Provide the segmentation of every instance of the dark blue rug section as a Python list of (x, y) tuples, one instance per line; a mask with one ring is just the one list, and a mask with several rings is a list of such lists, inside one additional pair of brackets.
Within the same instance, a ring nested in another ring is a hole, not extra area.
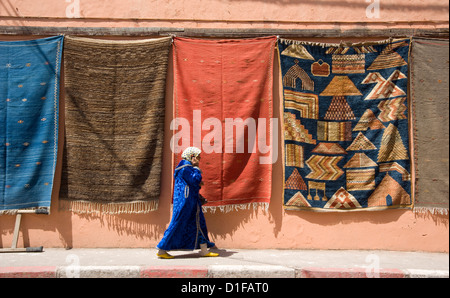
[(59, 92), (61, 61), (63, 45), (63, 36), (57, 36), (37, 40), (0, 42), (0, 213), (13, 213), (17, 210), (21, 209), (50, 207), (57, 155), (58, 146), (59, 100)]

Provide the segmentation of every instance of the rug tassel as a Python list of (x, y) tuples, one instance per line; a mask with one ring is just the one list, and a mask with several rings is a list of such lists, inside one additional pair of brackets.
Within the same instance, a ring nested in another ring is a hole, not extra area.
[(60, 200), (60, 209), (70, 211), (81, 214), (100, 214), (100, 213), (112, 215), (121, 214), (144, 214), (158, 209), (159, 203), (157, 200), (149, 201), (141, 201), (125, 203), (113, 203), (105, 204), (93, 202), (81, 201), (74, 201)]
[(445, 216), (449, 215), (449, 209), (447, 208), (443, 208), (425, 207), (415, 207), (413, 211), (414, 211), (415, 214), (423, 214), (430, 213), (433, 215), (445, 215)]
[(305, 45), (325, 47), (351, 47), (362, 46), (377, 45), (396, 42), (404, 40), (405, 39), (395, 39), (391, 38), (383, 40), (377, 41), (362, 42), (354, 43), (345, 43), (341, 41), (341, 43), (327, 43), (315, 42), (305, 41), (295, 40), (280, 38), (279, 41), (280, 42), (286, 45), (290, 45), (294, 44), (297, 45)]
[(269, 207), (269, 203), (260, 203), (254, 202), (256, 203), (238, 204), (229, 205), (221, 206), (203, 206), (202, 208), (204, 213), (210, 212), (214, 214), (214, 213), (218, 210), (223, 213), (227, 213), (235, 211), (244, 210), (249, 210), (253, 209), (253, 211), (255, 211), (259, 208), (260, 208), (265, 212), (267, 212)]

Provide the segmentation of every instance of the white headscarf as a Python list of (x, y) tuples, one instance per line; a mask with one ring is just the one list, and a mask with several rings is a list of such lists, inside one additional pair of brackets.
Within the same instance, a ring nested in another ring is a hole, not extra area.
[(201, 154), (202, 151), (198, 148), (194, 147), (188, 147), (188, 148), (184, 150), (181, 156), (184, 160), (191, 161), (192, 161), (192, 157), (196, 157)]

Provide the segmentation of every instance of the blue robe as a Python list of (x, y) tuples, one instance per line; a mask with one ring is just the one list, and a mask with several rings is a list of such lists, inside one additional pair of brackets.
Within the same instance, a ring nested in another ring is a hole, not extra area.
[(200, 183), (202, 179), (201, 171), (197, 168), (193, 167), (190, 161), (182, 160), (177, 167), (174, 174), (175, 182), (173, 200), (173, 214), (172, 219), (168, 228), (165, 232), (163, 238), (157, 246), (157, 248), (167, 251), (181, 249), (187, 249), (191, 250), (200, 248), (200, 244), (206, 243), (208, 247), (213, 247), (215, 244), (209, 241), (206, 223), (199, 198)]

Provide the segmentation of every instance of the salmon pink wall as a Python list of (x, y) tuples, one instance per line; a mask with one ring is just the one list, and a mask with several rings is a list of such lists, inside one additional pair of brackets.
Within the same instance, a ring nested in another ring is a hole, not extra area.
[[(105, 26), (124, 27), (227, 27), (236, 28), (240, 27), (289, 28), (327, 28), (365, 26), (390, 28), (395, 27), (448, 27), (449, 11), (448, 1), (442, 0), (279, 0), (120, 0), (47, 0), (43, 1), (29, 0), (0, 0), (0, 24), (11, 26), (90, 26), (101, 27)], [(375, 11), (379, 6), (379, 14)]]
[[(448, 2), (440, 0), (380, 0), (380, 18), (368, 18), (366, 11), (368, 4), (365, 0), (340, 1), (336, 0), (176, 0), (135, 0), (131, 1), (115, 0), (79, 0), (79, 16), (75, 0), (0, 0), (0, 26), (148, 27), (159, 26), (182, 28), (292, 28), (296, 29), (351, 28), (448, 28)], [(441, 215), (417, 214), (409, 210), (393, 210), (373, 212), (323, 213), (285, 211), (282, 206), (282, 167), (281, 155), (273, 167), (273, 188), (272, 199), (268, 211), (243, 210), (225, 214), (219, 211), (214, 214), (207, 213), (206, 218), (211, 238), (222, 248), (330, 249), (378, 249), (408, 251), (449, 252), (449, 217)], [(161, 195), (158, 210), (148, 214), (126, 215), (80, 215), (58, 209), (58, 195), (62, 162), (58, 162), (51, 214), (47, 216), (41, 215), (23, 215), (18, 246), (71, 247), (156, 247), (170, 221), (171, 209), (172, 157), (170, 147), (171, 132), (170, 127), (173, 111), (173, 69), (170, 61), (167, 81), (165, 135)], [(11, 245), (15, 216), (3, 215), (0, 219), (0, 247), (7, 247)], [(280, 118), (281, 84), (276, 58), (274, 77), (275, 118)], [(61, 112), (60, 149), (63, 143), (64, 103), (63, 88), (60, 100)], [(38, 38), (34, 36), (8, 36), (0, 36), (0, 40), (14, 40)], [(327, 42), (339, 41), (338, 35), (335, 40), (319, 40)], [(278, 152), (282, 150), (280, 142)]]

